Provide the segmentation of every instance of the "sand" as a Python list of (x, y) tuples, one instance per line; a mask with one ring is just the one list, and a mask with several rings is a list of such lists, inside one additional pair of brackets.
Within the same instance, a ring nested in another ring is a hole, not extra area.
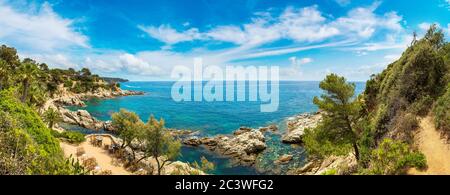
[[(85, 151), (86, 155), (87, 158), (94, 157), (97, 161), (98, 165), (101, 169), (102, 170), (110, 170), (112, 173), (112, 175), (128, 175), (132, 174), (132, 173), (124, 169), (122, 165), (116, 165), (112, 162), (114, 162), (114, 158), (110, 155), (109, 155), (108, 151), (102, 148), (94, 146), (88, 141), (87, 141), (77, 145), (73, 145), (68, 143), (60, 142), (60, 145), (63, 150), (66, 157), (68, 157), (71, 155), (76, 158), (76, 152), (78, 147), (83, 147)], [(111, 144), (111, 138), (104, 136), (103, 139), (103, 144)]]

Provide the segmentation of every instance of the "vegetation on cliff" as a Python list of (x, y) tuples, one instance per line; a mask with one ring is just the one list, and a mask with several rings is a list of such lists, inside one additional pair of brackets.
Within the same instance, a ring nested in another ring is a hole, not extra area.
[(85, 68), (79, 71), (72, 69), (67, 70), (55, 69), (49, 69), (47, 65), (43, 63), (38, 63), (32, 59), (26, 58), (22, 60), (18, 56), (17, 51), (13, 48), (2, 45), (0, 48), (0, 175), (7, 174), (86, 174), (82, 166), (72, 159), (66, 159), (59, 145), (58, 137), (76, 143), (84, 140), (84, 135), (72, 132), (67, 132), (59, 133), (51, 129), (55, 124), (61, 120), (59, 114), (54, 110), (47, 110), (42, 117), (46, 122), (45, 124), (37, 112), (44, 105), (48, 98), (52, 97), (56, 93), (58, 86), (63, 85), (68, 89), (77, 93), (93, 91), (100, 87), (107, 88), (116, 87), (116, 84), (109, 84), (102, 81), (98, 75), (93, 75), (89, 70)]
[(82, 174), (77, 166), (70, 161), (64, 158), (63, 154), (58, 141), (42, 121), (37, 113), (30, 107), (22, 103), (16, 98), (14, 90), (3, 90), (0, 94), (0, 175), (9, 174), (17, 175), (28, 174)]
[(334, 154), (343, 155), (352, 149), (358, 161), (360, 172), (368, 174), (397, 174), (404, 173), (405, 167), (412, 166), (423, 168), (426, 162), (424, 156), (411, 147), (413, 132), (418, 126), (417, 118), (428, 114), (434, 105), (433, 111), (438, 129), (449, 132), (449, 122), (450, 114), (449, 110), (450, 100), (449, 84), (450, 72), (450, 43), (444, 41), (443, 32), (432, 25), (422, 40), (414, 40), (409, 48), (408, 47), (399, 60), (391, 64), (381, 73), (373, 76), (367, 81), (365, 91), (357, 97), (352, 98), (354, 91), (353, 85), (346, 82), (345, 78), (332, 74), (322, 81), (320, 87), (327, 92), (319, 98), (315, 98), (314, 102), (321, 109), (325, 111), (324, 120), (314, 129), (306, 130), (304, 138), (305, 146), (312, 156), (322, 157)]

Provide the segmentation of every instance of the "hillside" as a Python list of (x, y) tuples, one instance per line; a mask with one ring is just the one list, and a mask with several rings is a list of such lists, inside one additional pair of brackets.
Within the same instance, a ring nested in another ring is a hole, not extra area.
[(373, 133), (376, 138), (389, 137), (402, 140), (407, 142), (411, 137), (410, 131), (418, 124), (411, 124), (413, 116), (421, 116), (425, 115), (430, 111), (430, 107), (445, 91), (445, 89), (449, 82), (449, 68), (450, 64), (448, 58), (450, 51), (450, 45), (444, 41), (442, 32), (434, 27), (432, 27), (422, 40), (416, 41), (405, 51), (399, 60), (391, 64), (380, 74), (372, 76), (372, 79), (367, 82), (367, 86), (363, 95), (365, 103), (365, 111), (369, 117), (373, 126)]
[[(356, 157), (357, 164), (349, 169), (349, 165), (344, 163), (345, 171), (340, 169), (332, 171), (339, 173), (343, 172), (356, 174), (405, 174), (409, 168), (414, 167), (425, 170), (428, 159), (432, 170), (439, 166), (448, 166), (445, 161), (435, 161), (434, 155), (450, 155), (443, 145), (439, 144), (441, 140), (436, 137), (440, 134), (450, 134), (450, 43), (445, 42), (443, 32), (433, 24), (421, 40), (414, 40), (398, 60), (389, 65), (380, 74), (374, 75), (367, 81), (365, 91), (355, 99), (354, 92), (355, 85), (347, 82), (345, 78), (334, 74), (328, 75), (325, 80), (321, 82), (320, 87), (327, 92), (313, 100), (323, 112), (323, 119), (316, 128), (306, 130), (303, 139), (306, 148), (312, 159), (323, 159), (324, 164), (336, 155)], [(429, 113), (434, 120), (426, 117)], [(445, 170), (439, 174), (445, 174)], [(420, 140), (417, 136), (421, 136)]]
[(77, 174), (76, 168), (64, 158), (61, 148), (59, 146), (59, 141), (52, 135), (51, 130), (47, 128), (38, 115), (34, 110), (20, 102), (15, 96), (14, 92), (10, 90), (0, 92), (0, 175), (44, 174)]

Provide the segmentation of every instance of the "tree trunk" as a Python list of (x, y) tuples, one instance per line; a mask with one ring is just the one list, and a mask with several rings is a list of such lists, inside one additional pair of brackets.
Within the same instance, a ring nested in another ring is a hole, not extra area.
[(28, 96), (28, 92), (29, 84), (27, 80), (25, 80), (23, 84), (23, 91), (21, 100), (23, 104), (24, 102), (25, 104), (26, 98)]
[(155, 158), (155, 159), (157, 163), (158, 169), (158, 175), (161, 175), (161, 168), (163, 167), (160, 167), (160, 163), (158, 157)]
[(355, 153), (356, 160), (359, 162), (360, 158), (359, 150), (356, 142), (354, 142), (353, 145)]

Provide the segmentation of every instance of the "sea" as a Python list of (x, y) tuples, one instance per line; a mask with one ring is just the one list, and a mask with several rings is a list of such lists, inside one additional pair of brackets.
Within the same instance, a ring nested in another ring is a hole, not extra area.
[[(231, 133), (242, 126), (257, 128), (273, 124), (278, 125), (279, 131), (275, 133), (267, 133), (266, 140), (268, 147), (258, 158), (257, 166), (252, 167), (238, 166), (226, 157), (220, 156), (201, 147), (195, 147), (183, 146), (178, 160), (185, 162), (199, 162), (202, 155), (215, 164), (215, 169), (209, 174), (230, 175), (282, 174), (284, 174), (293, 167), (301, 166), (306, 163), (307, 155), (302, 146), (285, 144), (281, 143), (281, 136), (286, 130), (286, 122), (287, 118), (303, 113), (310, 113), (319, 111), (312, 101), (315, 96), (320, 96), (323, 92), (319, 87), (320, 81), (279, 81), (279, 106), (276, 112), (261, 112), (260, 105), (267, 102), (255, 101), (235, 101), (222, 101), (218, 102), (198, 101), (186, 101), (178, 102), (173, 99), (171, 93), (174, 82), (166, 81), (164, 82), (129, 82), (121, 83), (121, 89), (143, 91), (145, 95), (120, 97), (109, 99), (91, 99), (86, 101), (87, 107), (83, 108), (91, 113), (91, 115), (101, 120), (111, 120), (111, 115), (122, 108), (137, 113), (144, 122), (151, 116), (164, 119), (167, 128), (198, 131), (201, 136), (212, 136)], [(285, 165), (277, 165), (273, 162), (284, 154), (291, 154), (295, 156), (291, 162)], [(360, 82), (355, 82), (356, 87), (355, 94), (361, 93), (364, 89), (366, 83)], [(247, 81), (245, 88), (247, 92), (246, 98), (249, 94), (249, 85)], [(81, 128), (71, 127), (74, 130), (90, 132)], [(192, 95), (199, 89), (192, 88)], [(81, 109), (72, 107), (69, 109)]]

